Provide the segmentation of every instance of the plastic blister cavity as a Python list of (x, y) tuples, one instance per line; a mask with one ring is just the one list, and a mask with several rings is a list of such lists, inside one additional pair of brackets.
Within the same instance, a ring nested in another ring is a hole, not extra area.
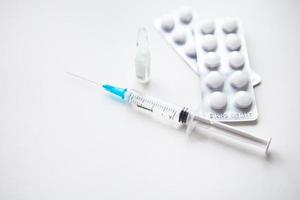
[(198, 18), (197, 14), (191, 8), (185, 7), (181, 8), (163, 16), (155, 20), (154, 26), (167, 42), (175, 51), (188, 65), (193, 72), (198, 75), (197, 70), (197, 56), (195, 47), (195, 43), (193, 33), (194, 22), (196, 22)]

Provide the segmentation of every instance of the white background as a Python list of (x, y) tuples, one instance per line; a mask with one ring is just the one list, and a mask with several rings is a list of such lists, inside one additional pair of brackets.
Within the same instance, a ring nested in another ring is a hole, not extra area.
[[(109, 200), (132, 199), (190, 199), (300, 199), (300, 130), (299, 126), (300, 104), (299, 54), (300, 50), (300, 2), (295, 0), (279, 1), (216, 1), (212, 0), (178, 1), (116, 1), (86, 0), (77, 1), (57, 0), (30, 1), (0, 0), (0, 200), (20, 199), (24, 200), (57, 199), (104, 199)], [(113, 99), (99, 88), (66, 75), (64, 71), (69, 70), (96, 80), (130, 88), (134, 87), (159, 98), (196, 109), (200, 101), (199, 80), (153, 28), (152, 23), (155, 18), (184, 4), (194, 7), (202, 18), (207, 17), (239, 16), (243, 21), (252, 67), (263, 79), (262, 84), (255, 89), (260, 116), (257, 123), (239, 124), (241, 128), (261, 137), (273, 137), (270, 156), (266, 158), (260, 150), (231, 142), (220, 137), (213, 137), (206, 134), (197, 134), (188, 140), (183, 130), (173, 129), (132, 111)], [(149, 29), (152, 58), (152, 79), (148, 87), (143, 87), (134, 80), (134, 57), (137, 28), (142, 25)]]

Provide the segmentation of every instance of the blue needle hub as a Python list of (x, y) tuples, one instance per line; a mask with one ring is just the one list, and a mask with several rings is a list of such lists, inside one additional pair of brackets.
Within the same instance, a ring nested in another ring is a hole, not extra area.
[(101, 86), (107, 91), (121, 98), (122, 99), (126, 98), (125, 97), (125, 93), (126, 95), (127, 89), (125, 88), (121, 88), (113, 86), (106, 84)]

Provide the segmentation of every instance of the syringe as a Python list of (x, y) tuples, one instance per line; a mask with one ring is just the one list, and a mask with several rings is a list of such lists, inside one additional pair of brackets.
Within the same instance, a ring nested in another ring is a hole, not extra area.
[(132, 108), (136, 110), (141, 111), (162, 120), (174, 123), (174, 125), (179, 126), (185, 126), (188, 134), (192, 133), (195, 127), (201, 126), (210, 127), (214, 127), (218, 129), (223, 130), (228, 135), (233, 136), (240, 139), (245, 142), (250, 143), (263, 148), (266, 154), (267, 153), (271, 142), (271, 138), (267, 139), (260, 138), (238, 129), (223, 123), (206, 118), (195, 114), (186, 107), (182, 107), (167, 103), (150, 96), (144, 94), (133, 89), (120, 88), (106, 84), (101, 84), (69, 72), (67, 73), (71, 75), (102, 87), (107, 91), (115, 95), (128, 104)]

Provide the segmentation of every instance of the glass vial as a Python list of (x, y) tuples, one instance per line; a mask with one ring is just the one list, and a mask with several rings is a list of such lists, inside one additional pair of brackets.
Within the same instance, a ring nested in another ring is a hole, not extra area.
[(150, 78), (150, 63), (151, 57), (149, 47), (148, 38), (148, 34), (147, 30), (143, 27), (141, 27), (140, 29), (139, 27), (137, 38), (137, 48), (135, 58), (135, 69), (136, 77), (141, 83), (145, 83), (149, 82)]

